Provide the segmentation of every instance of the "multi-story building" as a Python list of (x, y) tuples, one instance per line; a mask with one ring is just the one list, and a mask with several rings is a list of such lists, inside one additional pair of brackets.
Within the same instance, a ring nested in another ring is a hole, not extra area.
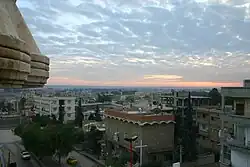
[(75, 115), (76, 97), (51, 97), (45, 96), (47, 97), (41, 96), (34, 96), (34, 102), (35, 112), (40, 114), (41, 115), (51, 115), (49, 116), (55, 115), (57, 119), (59, 116), (59, 112), (60, 110), (64, 112), (64, 120), (65, 122), (74, 120), (75, 119)]
[[(199, 134), (198, 143), (201, 149), (212, 151), (215, 153), (219, 153), (220, 151), (220, 143), (219, 132), (221, 128), (221, 121), (220, 116), (222, 112), (220, 106), (201, 106), (196, 108), (197, 116), (197, 121), (199, 128)], [(230, 133), (233, 129), (233, 125), (230, 122), (226, 121), (224, 121), (224, 125)]]
[[(192, 106), (194, 112), (193, 113), (194, 122), (196, 122), (199, 130), (198, 129), (198, 134), (197, 143), (199, 146), (200, 153), (210, 151), (215, 152), (213, 153), (218, 153), (218, 156), (214, 156), (219, 160), (220, 145), (219, 132), (221, 124), (220, 113), (222, 113), (221, 108), (220, 106), (211, 106), (210, 103), (211, 98), (204, 96), (191, 96), (191, 100)], [(187, 107), (188, 101), (188, 92), (175, 92), (171, 94), (173, 95), (166, 95), (161, 98), (163, 104), (174, 107), (175, 108), (183, 108)], [(225, 121), (225, 128), (226, 126), (229, 131), (232, 131), (232, 126), (229, 122)]]
[[(221, 167), (227, 167), (231, 166), (236, 167), (250, 167), (250, 84), (250, 80), (244, 80), (244, 87), (221, 87), (222, 101), (222, 108), (224, 112), (221, 116), (221, 119), (233, 123), (233, 133), (229, 133), (225, 127), (224, 123), (222, 123), (221, 128), (220, 134), (221, 140), (221, 154), (220, 161)], [(225, 106), (225, 99), (229, 97), (234, 101), (230, 108)]]
[(120, 150), (115, 152), (117, 153), (121, 151), (120, 147), (121, 148), (129, 149), (129, 145), (127, 141), (123, 140), (127, 137), (138, 136), (138, 138), (133, 144), (133, 149), (135, 153), (139, 155), (140, 149), (136, 148), (136, 146), (140, 146), (141, 141), (143, 145), (147, 145), (147, 147), (143, 148), (143, 162), (154, 161), (165, 163), (169, 163), (172, 159), (172, 153), (174, 149), (174, 124), (175, 119), (173, 115), (167, 115), (159, 114), (159, 115), (142, 112), (137, 112), (127, 111), (115, 109), (106, 109), (105, 112), (105, 123), (107, 144), (108, 146), (112, 145), (113, 150)]

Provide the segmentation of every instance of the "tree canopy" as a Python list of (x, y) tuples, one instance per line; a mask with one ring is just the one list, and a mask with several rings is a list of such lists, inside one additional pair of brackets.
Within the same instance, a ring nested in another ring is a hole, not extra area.
[(99, 93), (97, 96), (97, 102), (101, 102), (102, 103), (107, 102), (111, 102), (112, 100), (112, 99), (111, 95), (101, 94)]
[(221, 103), (221, 95), (217, 88), (213, 88), (209, 93), (208, 95), (211, 99), (211, 104), (213, 105), (217, 105)]
[(15, 130), (15, 134), (21, 137), (25, 148), (30, 151), (34, 153), (39, 157), (42, 158), (46, 156), (58, 155), (59, 159), (59, 163), (60, 162), (61, 156), (67, 156), (69, 152), (73, 149), (73, 145), (79, 143), (83, 138), (83, 131), (81, 131), (75, 130), (73, 125), (69, 124), (62, 124), (57, 122), (59, 121), (51, 120), (45, 116), (41, 116), (37, 115), (33, 121), (32, 123), (19, 125)]

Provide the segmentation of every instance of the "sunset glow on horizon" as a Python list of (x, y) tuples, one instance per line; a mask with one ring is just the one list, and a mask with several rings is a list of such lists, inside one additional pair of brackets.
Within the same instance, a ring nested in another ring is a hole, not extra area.
[(56, 77), (54, 78), (50, 78), (48, 82), (48, 85), (62, 85), (81, 86), (123, 86), (134, 87), (132, 86), (141, 87), (190, 87), (211, 87), (209, 88), (216, 87), (237, 87), (242, 85), (242, 83), (238, 82), (195, 82), (175, 81), (159, 81), (161, 80), (153, 81), (146, 81), (148, 80), (142, 81), (138, 81), (122, 82), (116, 81), (118, 82), (109, 82), (89, 81), (72, 78)]

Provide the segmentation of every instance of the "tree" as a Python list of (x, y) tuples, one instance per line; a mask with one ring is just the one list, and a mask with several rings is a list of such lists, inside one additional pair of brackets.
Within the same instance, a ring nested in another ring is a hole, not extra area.
[(23, 132), (23, 125), (21, 124), (17, 126), (14, 130), (14, 134), (18, 136), (21, 136)]
[(54, 150), (55, 150), (56, 155), (58, 156), (59, 162), (60, 164), (61, 162), (61, 157), (63, 156), (67, 156), (69, 152), (73, 149), (73, 146), (76, 142), (76, 138), (74, 135), (74, 133), (69, 133), (74, 131), (74, 127), (69, 125), (59, 124), (56, 126), (52, 126), (51, 125), (50, 130), (52, 133), (51, 138), (51, 142)]
[(22, 110), (25, 108), (26, 98), (22, 97), (19, 102), (18, 105), (19, 105), (19, 109)]
[(95, 117), (93, 113), (91, 113), (88, 118), (88, 120), (95, 120)]
[(12, 103), (9, 103), (8, 101), (7, 105), (7, 109), (9, 113), (12, 111)]
[(15, 134), (19, 135), (22, 139), (24, 145), (26, 149), (35, 154), (39, 157), (42, 158), (45, 156), (49, 156), (56, 155), (59, 157), (59, 163), (61, 160), (61, 156), (67, 156), (68, 154), (72, 149), (74, 144), (75, 144), (80, 140), (82, 140), (83, 136), (84, 135), (79, 132), (81, 131), (74, 131), (74, 126), (65, 124), (51, 124), (50, 122), (45, 126), (41, 126), (41, 119), (37, 119), (37, 122), (34, 122), (30, 124), (22, 125), (18, 126), (15, 130)]
[(82, 110), (81, 99), (79, 99), (78, 104), (76, 111), (75, 125), (82, 128), (83, 124), (82, 125), (83, 119), (83, 115)]
[(101, 140), (103, 136), (102, 132), (99, 131), (96, 127), (97, 126), (91, 126), (91, 127), (90, 131), (85, 134), (85, 138), (86, 144), (87, 149), (92, 151), (94, 154), (99, 156), (101, 153), (101, 145), (99, 141)]
[(119, 163), (123, 165), (127, 164), (130, 160), (130, 153), (128, 152), (122, 152), (120, 156), (119, 157)]
[[(188, 101), (188, 106), (185, 108), (178, 108), (175, 114), (175, 123), (176, 121), (175, 128), (175, 136), (176, 152), (174, 152), (174, 161), (178, 161), (178, 159), (180, 156), (180, 151), (179, 153), (180, 147), (182, 147), (183, 153), (182, 155), (184, 162), (187, 161), (192, 161), (196, 160), (197, 156), (197, 151), (196, 147), (194, 147), (196, 144), (196, 140), (197, 128), (194, 124), (193, 122), (192, 111), (193, 111), (191, 103), (191, 95), (189, 92)], [(184, 116), (182, 116), (182, 112), (184, 112)]]
[(124, 99), (127, 101), (131, 103), (134, 103), (135, 101), (135, 97), (133, 96), (128, 96)]
[(47, 125), (51, 122), (50, 118), (48, 116), (44, 116), (44, 115), (41, 116), (38, 114), (35, 115), (37, 116), (33, 117), (33, 122), (38, 123), (41, 127), (45, 127)]
[(58, 119), (60, 123), (63, 123), (64, 122), (64, 118), (65, 112), (63, 107), (61, 106), (59, 106), (59, 118)]
[(221, 95), (218, 90), (217, 88), (213, 88), (209, 93), (208, 95), (211, 99), (211, 104), (213, 105), (217, 105), (221, 103)]
[(97, 104), (94, 116), (95, 118), (94, 117), (95, 121), (102, 121), (102, 118), (101, 118), (99, 106)]
[(0, 109), (3, 109), (5, 107), (4, 103), (5, 105), (5, 101), (3, 99), (0, 103)]
[(42, 158), (45, 156), (52, 156), (54, 152), (54, 150), (52, 146), (51, 147), (50, 136), (46, 128), (41, 128), (40, 124), (36, 123), (37, 124), (30, 124), (27, 126), (25, 128), (21, 136), (23, 143), (25, 148), (30, 151), (37, 155), (38, 157)]
[(97, 102), (101, 102), (102, 103), (107, 102), (111, 102), (112, 101), (112, 97), (110, 95), (100, 94), (100, 92), (97, 96)]

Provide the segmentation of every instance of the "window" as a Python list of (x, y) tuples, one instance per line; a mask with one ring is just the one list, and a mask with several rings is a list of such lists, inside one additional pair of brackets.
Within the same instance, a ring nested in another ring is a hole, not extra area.
[(214, 121), (214, 117), (212, 116), (211, 115), (211, 120)]
[(153, 155), (152, 160), (154, 161), (158, 160), (157, 159), (156, 155)]
[(67, 110), (71, 110), (71, 106), (70, 108), (68, 105)]
[(71, 113), (67, 113), (67, 116), (70, 117), (71, 117)]
[(202, 114), (203, 118), (206, 118), (206, 115), (204, 114)]

